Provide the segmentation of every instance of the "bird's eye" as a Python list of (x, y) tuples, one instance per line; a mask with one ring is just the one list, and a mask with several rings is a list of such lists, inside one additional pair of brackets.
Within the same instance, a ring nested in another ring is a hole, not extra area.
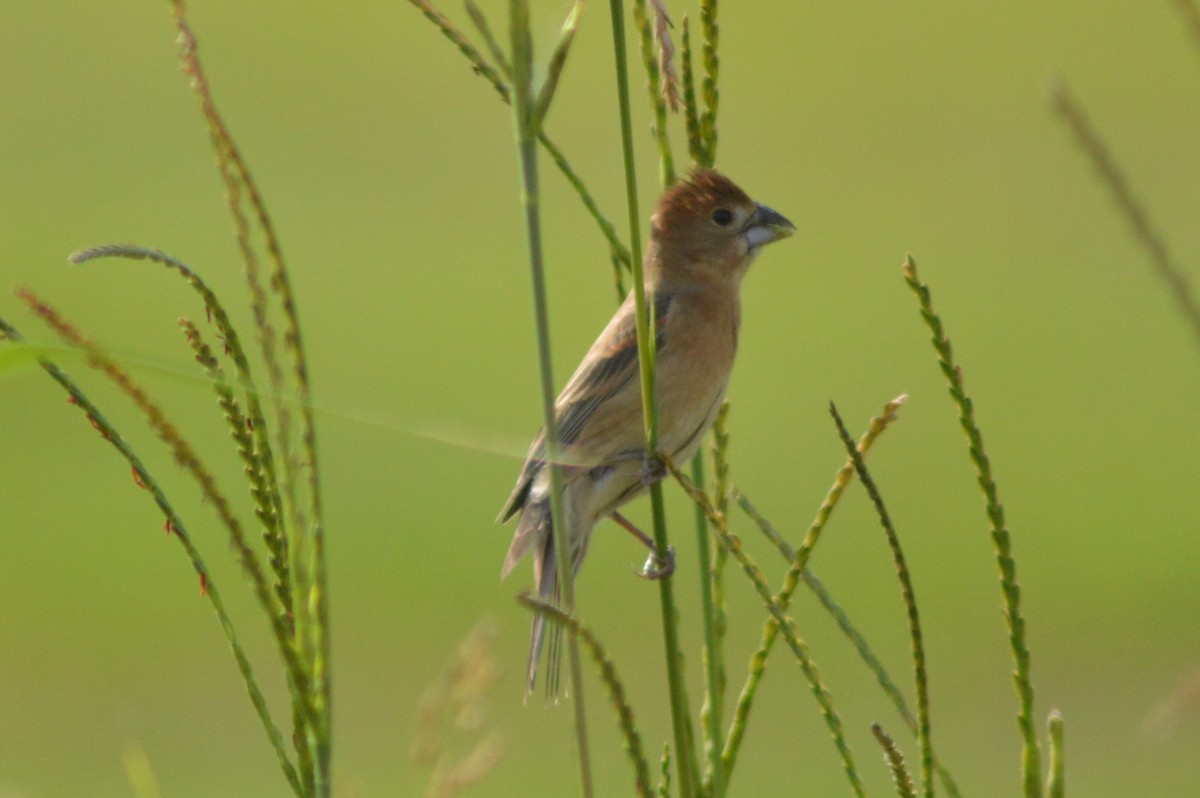
[(729, 225), (733, 220), (734, 216), (733, 212), (725, 208), (719, 208), (712, 213), (712, 220), (718, 225), (724, 227)]

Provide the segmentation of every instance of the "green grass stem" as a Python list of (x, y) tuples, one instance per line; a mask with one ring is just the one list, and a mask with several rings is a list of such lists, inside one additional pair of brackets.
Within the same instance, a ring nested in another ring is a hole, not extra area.
[(651, 109), (654, 121), (652, 131), (659, 154), (660, 182), (664, 187), (672, 184), (675, 179), (674, 163), (669, 139), (667, 105), (666, 99), (660, 89), (662, 78), (658, 57), (655, 51), (655, 36), (647, 10), (647, 0), (633, 0), (632, 5), (635, 26), (639, 32), (640, 52), (646, 75), (646, 81)]
[(308, 688), (310, 677), (295, 647), (290, 629), (280, 621), (281, 614), (276, 611), (274, 593), (270, 590), (256, 553), (249, 543), (241, 524), (228, 500), (190, 445), (167, 419), (162, 411), (114, 360), (62, 318), (56, 310), (28, 291), (18, 290), (17, 296), (66, 341), (84, 352), (90, 364), (108, 377), (145, 415), (151, 427), (170, 449), (176, 462), (196, 479), (206, 500), (213, 507), (227, 530), (240, 562), (250, 578), (256, 598), (268, 618), (287, 671), (307, 699), (304, 704), (305, 722), (315, 724), (316, 710)]
[(700, 119), (701, 136), (703, 141), (703, 156), (700, 165), (704, 167), (711, 167), (716, 163), (717, 140), (717, 129), (716, 124), (719, 100), (719, 27), (717, 17), (718, 0), (701, 0), (701, 24), (703, 36), (703, 59), (704, 77), (702, 87), (702, 92), (705, 108)]
[[(311, 685), (309, 700), (315, 709), (308, 732), (315, 757), (315, 794), (324, 798), (331, 794), (331, 724), (332, 706), (326, 564), (320, 476), (308, 366), (294, 294), (280, 243), (257, 185), (216, 105), (198, 55), (198, 43), (187, 20), (184, 0), (172, 0), (172, 12), (179, 33), (180, 59), (207, 123), (226, 192), (227, 207), (233, 219), (251, 298), (251, 310), (268, 374), (283, 472), (284, 505), (293, 524), (287, 530), (293, 602), (291, 608), (296, 643)], [(272, 294), (280, 309), (283, 321), (282, 349), (291, 364), (291, 376), (300, 406), (298, 429), (299, 455), (294, 452), (291, 413), (284, 399), (284, 379), (268, 305)], [(257, 252), (251, 241), (251, 225), (242, 203), (246, 203), (265, 244), (270, 271), (267, 294), (260, 278)], [(299, 495), (301, 484), (307, 492), (306, 498)]]
[[(605, 238), (613, 255), (627, 271), (631, 268), (631, 255), (629, 249), (620, 238), (614, 226), (601, 211), (581, 178), (567, 160), (561, 149), (540, 129), (537, 134), (537, 139), (576, 193)], [(439, 12), (426, 0), (409, 0), (413, 5), (442, 32), (468, 60), (474, 72), (489, 82), (504, 103), (511, 104), (511, 91), (503, 76), (484, 57), (463, 33), (457, 29), (449, 19)], [(507, 73), (512, 71), (505, 60), (501, 66)], [(617, 281), (619, 285), (621, 278), (618, 271)]]
[[(541, 238), (535, 112), (535, 91), (532, 83), (533, 57), (528, 0), (510, 0), (510, 41), (513, 72), (513, 115), (521, 175), (521, 197), (525, 218), (539, 365), (540, 389), (545, 435), (546, 460), (551, 482), (551, 511), (558, 579), (563, 607), (567, 614), (573, 614), (575, 605), (574, 571), (570, 531), (566, 525), (563, 498), (563, 480), (559, 459), (549, 322)], [(587, 798), (594, 794), (578, 639), (573, 634), (567, 643), (582, 794)], [(555, 677), (547, 675), (548, 684)]]
[[(644, 281), (641, 256), (641, 238), (628, 77), (623, 6), (620, 0), (610, 0), (611, 20), (630, 236), (630, 247), (637, 322), (637, 338), (644, 419), (648, 460), (654, 457), (657, 450), (657, 412), (654, 396), (655, 351)], [(683, 657), (678, 638), (678, 613), (673, 596), (673, 576), (658, 579), (662, 617), (663, 635), (680, 795), (684, 798), (696, 796), (699, 783), (684, 674)], [(661, 483), (650, 486), (650, 493), (655, 554), (663, 562), (670, 554)]]
[[(800, 637), (794, 623), (772, 593), (761, 571), (743, 548), (740, 538), (729, 530), (726, 518), (713, 507), (706, 494), (698, 488), (684, 475), (667, 455), (659, 453), (672, 475), (694, 502), (704, 509), (721, 543), (739, 564), (779, 627), (809, 685), (828, 728), (854, 793), (860, 797), (865, 795), (865, 788), (858, 774), (851, 751), (846, 740), (841, 720), (833, 704), (832, 696), (822, 681), (818, 668), (808, 652), (807, 646)], [(732, 769), (727, 765), (727, 776), (732, 776)]]
[(931, 729), (925, 652), (918, 610), (910, 572), (907, 566), (900, 542), (882, 497), (835, 405), (831, 401), (830, 410), (839, 434), (859, 477), (877, 512), (893, 557), (909, 627), (917, 703), (918, 743), (921, 754), (921, 791), (924, 798), (933, 798), (933, 759), (930, 733)]
[(1014, 681), (1019, 703), (1017, 721), (1022, 741), (1022, 779), (1025, 798), (1041, 798), (1042, 788), (1039, 742), (1033, 719), (1034, 692), (1030, 674), (1030, 656), (1026, 641), (1025, 622), (1020, 607), (1020, 589), (1017, 581), (1010, 536), (980, 429), (975, 418), (973, 402), (965, 391), (961, 367), (955, 362), (950, 341), (945, 332), (941, 320), (933, 308), (929, 288), (920, 282), (915, 261), (909, 255), (904, 262), (903, 272), (907, 282), (917, 296), (921, 314), (929, 330), (940, 368), (947, 380), (949, 393), (959, 413), (960, 424), (967, 438), (969, 455), (976, 471), (977, 481), (984, 495), (992, 542), (995, 550), (1004, 607), (1004, 615), (1015, 665)]
[[(246, 410), (242, 431), (234, 435), (245, 470), (256, 515), (263, 526), (264, 541), (270, 554), (269, 562), (276, 577), (276, 589), (287, 608), (293, 605), (290, 594), (291, 583), (288, 567), (287, 541), (282, 528), (282, 506), (270, 440), (269, 428), (263, 413), (258, 391), (252, 377), (251, 368), (239, 335), (222, 303), (205, 281), (186, 263), (160, 250), (130, 245), (104, 245), (80, 250), (67, 259), (74, 264), (84, 264), (96, 259), (117, 258), (148, 261), (162, 265), (180, 275), (198, 294), (224, 345), (225, 351), (234, 364), (237, 380), (244, 394)], [(237, 439), (248, 430), (254, 440), (248, 442)]]
[[(850, 460), (838, 470), (832, 485), (817, 512), (798, 551), (793, 551), (783, 538), (741, 492), (735, 489), (731, 492), (737, 502), (763, 532), (781, 551), (791, 565), (785, 577), (783, 586), (774, 598), (782, 610), (786, 611), (796, 587), (807, 572), (807, 561), (835, 507), (854, 473), (854, 463)], [(780, 628), (773, 617), (765, 621), (760, 646), (751, 657), (747, 678), (740, 693), (725, 744), (723, 757), (727, 771), (732, 773), (747, 726), (749, 716), (767, 660)], [(863, 453), (869, 450), (874, 441), (895, 418), (906, 397), (901, 396), (886, 405), (882, 414), (873, 419), (858, 445)], [(720, 443), (724, 434), (723, 425), (716, 439)]]
[(685, 13), (681, 21), (681, 63), (685, 122), (689, 154), (694, 164), (702, 163), (704, 156), (704, 145), (702, 139), (694, 76), (689, 19)]

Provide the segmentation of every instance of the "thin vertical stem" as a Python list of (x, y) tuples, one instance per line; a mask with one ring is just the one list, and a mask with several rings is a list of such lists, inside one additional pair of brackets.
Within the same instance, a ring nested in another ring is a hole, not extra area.
[(1006, 624), (1015, 667), (1013, 675), (1019, 704), (1017, 722), (1022, 741), (1022, 778), (1025, 798), (1042, 798), (1040, 746), (1033, 719), (1034, 692), (1030, 672), (1030, 653), (1027, 645), (1024, 619), (1020, 609), (1020, 588), (1017, 580), (1010, 535), (982, 435), (974, 414), (973, 402), (965, 390), (961, 368), (954, 359), (951, 343), (933, 307), (929, 288), (920, 282), (915, 262), (910, 256), (905, 259), (903, 270), (906, 281), (917, 296), (921, 314), (929, 330), (940, 368), (947, 380), (949, 393), (958, 411), (960, 423), (967, 439), (970, 458), (975, 468), (977, 482), (984, 496), (989, 526), (999, 572)]
[[(657, 457), (657, 422), (654, 398), (654, 341), (649, 332), (650, 325), (642, 266), (640, 229), (631, 117), (623, 9), (621, 0), (610, 0), (610, 4), (630, 231), (631, 262), (637, 321), (637, 334), (644, 418), (648, 458)], [(663, 632), (680, 793), (683, 798), (692, 798), (696, 793), (697, 777), (688, 704), (683, 677), (683, 660), (678, 638), (678, 617), (673, 595), (673, 577), (667, 576), (658, 580), (662, 613)], [(655, 549), (660, 560), (669, 557), (669, 550), (661, 484), (655, 483), (650, 489)]]
[[(520, 159), (522, 183), (522, 203), (525, 214), (540, 373), (540, 386), (546, 442), (546, 459), (551, 481), (551, 512), (559, 585), (565, 612), (573, 614), (575, 602), (574, 576), (568, 530), (565, 524), (562, 475), (559, 464), (549, 326), (540, 230), (536, 129), (531, 125), (533, 102), (531, 79), (532, 67), (532, 46), (530, 38), (528, 0), (511, 0), (511, 41), (514, 77), (514, 120)], [(593, 791), (578, 639), (572, 636), (567, 641), (570, 666), (582, 794), (590, 798)]]
[[(707, 760), (706, 787), (705, 794), (714, 798), (721, 798), (725, 791), (724, 763), (722, 758), (723, 714), (724, 695), (719, 642), (717, 638), (715, 605), (713, 598), (712, 549), (707, 518), (702, 508), (697, 505), (694, 509), (697, 540), (697, 555), (704, 626), (704, 662), (707, 682), (705, 700), (701, 712), (701, 718), (704, 754)], [(692, 480), (697, 485), (703, 485), (705, 480), (703, 453), (697, 452), (692, 461)]]

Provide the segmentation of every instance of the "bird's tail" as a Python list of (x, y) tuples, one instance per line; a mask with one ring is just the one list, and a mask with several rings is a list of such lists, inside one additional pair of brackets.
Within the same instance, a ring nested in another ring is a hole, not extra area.
[[(560, 601), (560, 593), (557, 578), (557, 562), (553, 534), (549, 533), (550, 521), (548, 511), (546, 519), (547, 532), (542, 545), (534, 554), (534, 570), (540, 599), (557, 605)], [(545, 692), (548, 699), (557, 699), (559, 693), (562, 647), (562, 628), (556, 624), (550, 624), (548, 645), (546, 655), (546, 673)], [(543, 615), (537, 614), (533, 621), (527, 671), (527, 693), (532, 693), (535, 686), (547, 623)]]
[[(534, 576), (540, 599), (560, 606), (560, 593), (557, 578), (557, 559), (551, 511), (547, 497), (526, 501), (506, 560), (502, 569), (502, 578), (507, 575), (526, 552), (532, 551)], [(527, 694), (532, 692), (535, 686), (544, 644), (546, 642), (546, 676), (545, 691), (548, 698), (557, 699), (559, 695), (562, 648), (562, 628), (550, 622), (547, 636), (547, 620), (539, 613), (533, 620), (527, 671)], [(574, 572), (578, 572), (587, 547), (588, 530), (574, 530), (568, 529)], [(582, 535), (572, 534), (581, 531)]]

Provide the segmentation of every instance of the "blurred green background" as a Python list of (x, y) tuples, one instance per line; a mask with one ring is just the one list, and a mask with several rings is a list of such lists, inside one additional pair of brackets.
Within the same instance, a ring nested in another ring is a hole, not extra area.
[[(844, 459), (825, 408), (835, 399), (856, 434), (887, 399), (906, 391), (912, 399), (870, 458), (913, 568), (930, 658), (935, 743), (969, 796), (1016, 795), (1019, 742), (994, 560), (963, 440), (899, 264), (912, 251), (963, 361), (1010, 521), (1027, 616), (1040, 723), (1052, 706), (1065, 713), (1071, 795), (1200, 795), (1200, 726), (1191, 715), (1172, 737), (1146, 734), (1146, 716), (1200, 666), (1197, 403), (1200, 369), (1195, 340), (1045, 97), (1052, 76), (1063, 75), (1105, 134), (1183, 264), (1200, 255), (1200, 58), (1171, 2), (874, 3), (849, 12), (824, 3), (723, 4), (719, 167), (798, 225), (799, 235), (764, 254), (747, 280), (741, 354), (731, 387), (733, 480), (796, 540)], [(327, 498), (335, 649), (337, 786), (343, 796), (419, 795), (426, 776), (408, 760), (416, 705), (463, 635), (484, 616), (495, 620), (504, 675), (490, 717), (510, 750), (477, 795), (572, 795), (577, 791), (569, 709), (521, 699), (528, 617), (512, 600), (529, 573), (497, 582), (510, 531), (492, 524), (539, 419), (533, 338), (509, 112), (429, 23), (404, 1), (332, 4), (251, 1), (193, 4), (191, 17), (216, 97), (266, 196), (289, 257), (312, 361)], [(40, 371), (0, 373), (0, 796), (130, 796), (121, 752), (141, 745), (167, 796), (287, 795), (212, 613), (179, 549), (123, 465)], [(166, 3), (118, 2), (0, 3), (0, 285), (34, 288), (123, 358), (208, 456), (230, 492), (241, 490), (211, 394), (191, 373), (174, 319), (203, 312), (183, 282), (143, 263), (64, 264), (77, 247), (122, 240), (163, 248), (196, 266), (247, 322), (240, 268), (205, 130), (179, 69)], [(668, 735), (656, 588), (633, 577), (645, 554), (612, 525), (599, 528), (580, 585), (580, 610), (619, 662), (652, 754)], [(735, 795), (845, 795), (840, 766), (797, 669), (780, 654), (770, 667), (734, 784)], [(562, 179), (542, 160), (556, 374), (562, 383), (615, 304), (604, 243)], [(612, 219), (624, 218), (607, 6), (589, 6), (548, 126)], [(861, 488), (851, 488), (812, 563), (906, 685), (907, 637), (889, 556)], [(77, 361), (66, 362), (171, 485), (274, 696), (281, 697), (273, 651), (211, 514), (126, 404)], [(804, 595), (794, 612), (835, 697), (872, 793), (888, 794), (888, 776), (866, 727), (877, 718), (899, 736), (900, 722), (831, 624)], [(692, 698), (701, 694), (691, 509), (669, 489)], [(630, 777), (602, 692), (588, 685), (600, 795), (629, 794)], [(730, 696), (759, 635), (762, 611), (747, 584), (731, 575)], [(643, 216), (657, 191), (640, 70), (634, 73)], [(535, 3), (535, 28), (543, 59), (570, 3)], [(7, 292), (0, 311), (40, 341), (52, 340)], [(784, 569), (739, 517), (734, 520), (775, 582)], [(480, 4), (501, 27), (505, 3)]]

